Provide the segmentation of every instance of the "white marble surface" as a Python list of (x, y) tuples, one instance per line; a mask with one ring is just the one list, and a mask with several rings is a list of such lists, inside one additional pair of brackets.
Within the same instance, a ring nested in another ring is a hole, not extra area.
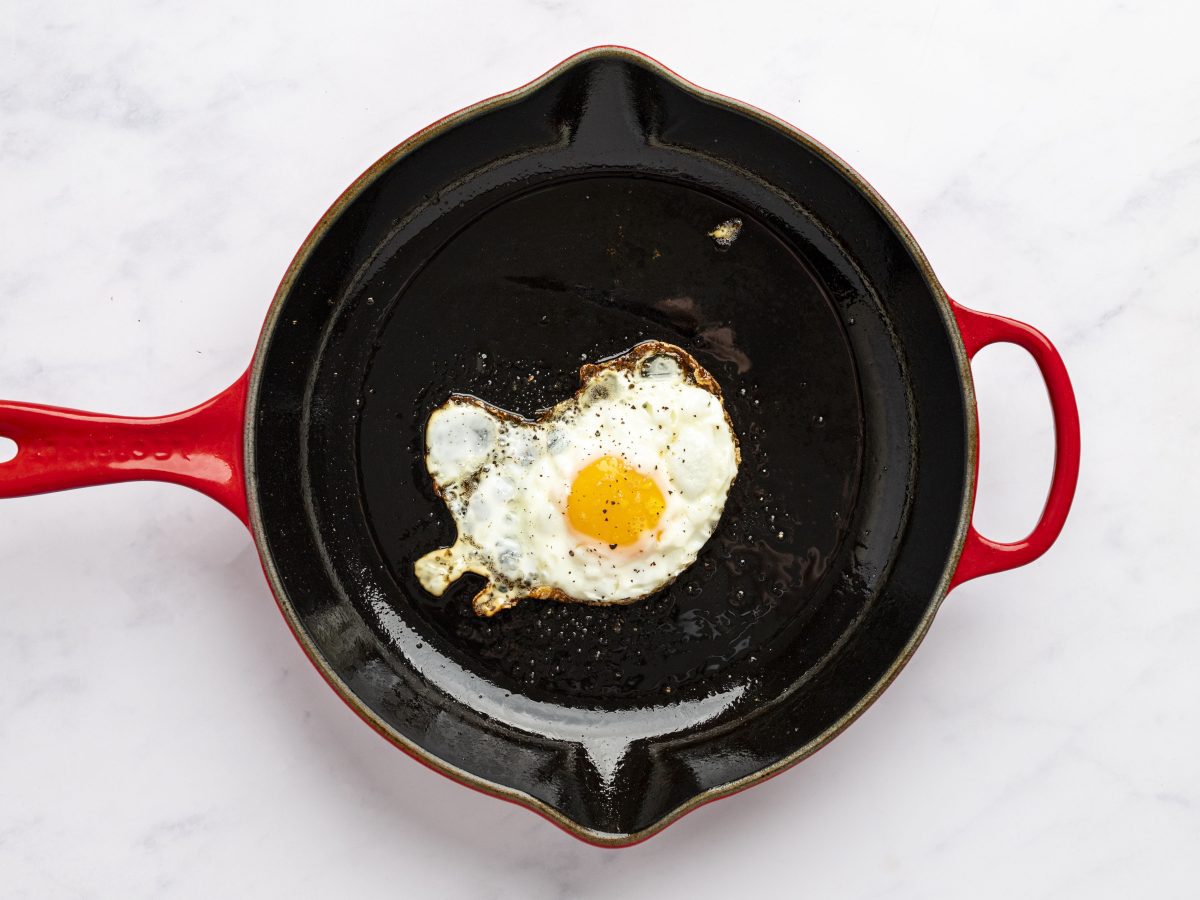
[[(171, 411), (222, 389), (245, 365), (273, 288), (308, 229), (346, 184), (398, 140), (446, 112), (529, 79), (571, 52), (602, 41), (638, 46), (694, 80), (785, 116), (827, 143), (872, 181), (910, 224), (951, 293), (967, 304), (1029, 320), (1057, 341), (1075, 378), (1084, 426), (1084, 465), (1076, 510), (1057, 548), (1036, 566), (971, 584), (952, 595), (916, 658), (878, 704), (828, 749), (780, 779), (690, 816), (644, 846), (617, 852), (585, 848), (526, 811), (467, 791), (413, 763), (363, 727), (308, 666), (275, 609), (244, 530), (208, 499), (168, 485), (129, 485), (5, 502), (0, 507), (0, 896), (19, 897), (379, 896), (497, 898), (704, 896), (927, 897), (1182, 897), (1200, 894), (1200, 614), (1193, 563), (1200, 366), (1200, 62), (1193, 43), (1200, 18), (1183, 3), (1049, 4), (903, 2), (867, 9), (832, 3), (575, 3), (553, 0), (401, 4), (35, 3), (0, 2), (0, 396), (133, 414)], [(997, 537), (1013, 537), (1032, 521), (1049, 471), (1048, 412), (1032, 364), (1016, 350), (987, 350), (978, 365), (985, 434), (980, 524)]]

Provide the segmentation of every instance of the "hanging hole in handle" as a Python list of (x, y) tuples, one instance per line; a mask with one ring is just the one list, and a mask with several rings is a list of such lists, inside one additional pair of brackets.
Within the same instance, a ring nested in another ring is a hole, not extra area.
[(16, 458), (19, 448), (15, 441), (0, 434), (0, 465), (11, 461)]
[(1052, 477), (1055, 453), (1055, 434), (1049, 400), (1036, 364), (1025, 350), (1012, 344), (998, 343), (983, 348), (972, 360), (972, 370), (979, 413), (980, 446), (980, 465), (973, 522), (977, 530), (993, 540), (1005, 542), (1020, 540), (1031, 532), (1039, 519)]

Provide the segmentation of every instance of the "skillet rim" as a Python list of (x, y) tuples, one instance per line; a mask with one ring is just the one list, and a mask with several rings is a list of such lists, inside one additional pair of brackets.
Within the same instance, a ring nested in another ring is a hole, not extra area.
[[(259, 336), (250, 369), (245, 411), (243, 457), (249, 524), (266, 578), (286, 623), (311, 663), (347, 706), (383, 738), (419, 762), (465, 786), (530, 809), (582, 841), (601, 847), (625, 847), (647, 840), (698, 807), (744, 790), (783, 772), (815, 753), (852, 724), (891, 684), (924, 639), (950, 587), (967, 538), (975, 498), (978, 433), (974, 387), (967, 352), (949, 300), (923, 251), (894, 210), (860, 174), (824, 145), (796, 127), (752, 105), (696, 85), (644, 53), (619, 45), (598, 45), (575, 53), (528, 83), (463, 108), (440, 119), (394, 146), (349, 185), (316, 223), (296, 253), (277, 287)], [(288, 596), (270, 550), (259, 501), (255, 455), (255, 426), (261, 382), (268, 348), (295, 279), (334, 222), (378, 176), (407, 155), (445, 131), (493, 109), (517, 103), (575, 66), (597, 59), (623, 60), (647, 69), (688, 93), (746, 116), (797, 141), (828, 163), (876, 208), (910, 254), (935, 300), (957, 363), (965, 411), (965, 459), (962, 501), (953, 543), (939, 582), (914, 633), (884, 674), (833, 725), (795, 751), (756, 772), (696, 794), (643, 829), (628, 833), (603, 832), (584, 826), (544, 802), (524, 792), (480, 777), (443, 760), (393, 729), (369, 708), (329, 665), (320, 649), (312, 642)]]

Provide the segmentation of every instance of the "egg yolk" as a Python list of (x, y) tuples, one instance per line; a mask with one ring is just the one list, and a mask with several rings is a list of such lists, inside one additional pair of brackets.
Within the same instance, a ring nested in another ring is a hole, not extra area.
[(656, 526), (666, 505), (662, 492), (654, 480), (631, 466), (622, 457), (604, 456), (595, 460), (580, 470), (573, 482), (567, 504), (568, 519), (575, 529), (609, 546), (635, 543), (643, 534)]

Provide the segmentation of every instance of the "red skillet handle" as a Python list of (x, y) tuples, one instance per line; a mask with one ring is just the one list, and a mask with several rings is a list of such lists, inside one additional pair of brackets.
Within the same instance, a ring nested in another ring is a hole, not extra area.
[(973, 311), (950, 300), (969, 359), (987, 345), (1003, 342), (1016, 344), (1031, 354), (1039, 368), (1049, 393), (1055, 429), (1056, 447), (1053, 475), (1047, 499), (1038, 523), (1026, 538), (1012, 543), (996, 542), (980, 535), (972, 525), (969, 529), (963, 552), (951, 582), (950, 589), (970, 579), (1029, 564), (1046, 552), (1060, 534), (1070, 509), (1078, 478), (1080, 455), (1080, 432), (1077, 406), (1071, 382), (1059, 353), (1044, 335), (1029, 325), (1004, 317)]
[(191, 487), (217, 500), (246, 523), (248, 518), (244, 479), (242, 444), (248, 373), (216, 397), (182, 413), (152, 418), (122, 417), (0, 400), (0, 435), (17, 443), (16, 457), (0, 465), (0, 498), (24, 496), (95, 485), (137, 480), (159, 480)]

